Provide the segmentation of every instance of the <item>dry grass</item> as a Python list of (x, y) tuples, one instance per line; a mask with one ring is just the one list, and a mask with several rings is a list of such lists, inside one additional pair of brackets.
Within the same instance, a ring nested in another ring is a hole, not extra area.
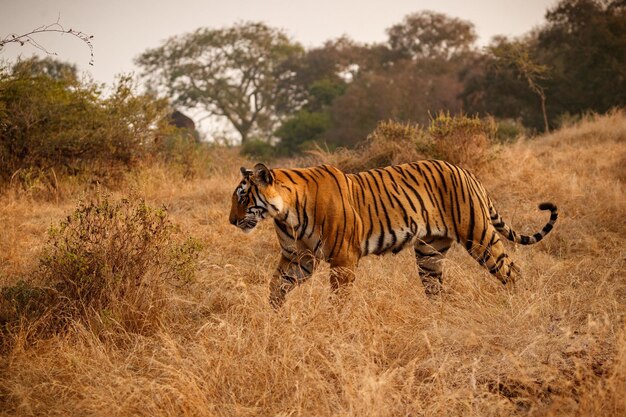
[[(625, 416), (626, 366), (625, 192), (626, 116), (618, 112), (533, 140), (503, 148), (498, 159), (488, 164), (481, 176), (507, 220), (522, 232), (536, 231), (546, 220), (534, 207), (542, 200), (556, 201), (562, 214), (553, 233), (535, 247), (510, 248), (511, 255), (524, 270), (524, 278), (512, 289), (504, 289), (458, 247), (449, 255), (445, 270), (445, 293), (434, 302), (424, 296), (411, 253), (362, 260), (350, 297), (342, 305), (330, 302), (325, 266), (308, 283), (293, 292), (282, 310), (275, 314), (267, 304), (267, 283), (279, 250), (270, 223), (251, 235), (239, 234), (227, 221), (227, 214), (240, 163), (235, 156), (221, 155), (222, 165), (190, 180), (161, 166), (152, 166), (131, 177), (114, 195), (136, 194), (155, 206), (165, 205), (174, 221), (204, 244), (195, 284), (169, 290), (166, 316), (157, 331), (146, 336), (130, 332), (119, 335), (126, 343), (111, 344), (81, 325), (33, 344), (17, 343), (0, 358), (0, 415), (137, 415), (306, 416), (321, 415), (504, 416)], [(0, 285), (8, 285), (37, 271), (37, 258), (44, 247), (46, 230), (72, 211), (80, 188), (67, 188), (61, 200), (39, 201), (36, 196), (10, 193), (0, 198)]]

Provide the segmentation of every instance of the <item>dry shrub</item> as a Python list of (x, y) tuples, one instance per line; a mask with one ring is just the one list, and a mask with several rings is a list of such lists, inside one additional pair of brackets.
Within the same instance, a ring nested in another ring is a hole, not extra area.
[(33, 325), (30, 331), (36, 335), (45, 335), (61, 331), (77, 323), (87, 326), (97, 334), (117, 328), (134, 333), (150, 333), (159, 327), (166, 311), (168, 284), (189, 282), (194, 274), (199, 244), (191, 238), (184, 239), (178, 228), (169, 220), (166, 210), (150, 208), (143, 200), (123, 200), (115, 202), (102, 195), (96, 201), (79, 203), (75, 211), (57, 226), (50, 228), (49, 241), (41, 257), (36, 280), (18, 282), (16, 286), (3, 288), (4, 320), (10, 328), (10, 322)]
[(393, 121), (380, 122), (364, 143), (356, 149), (352, 150), (342, 148), (332, 151), (318, 147), (308, 152), (310, 158), (300, 161), (302, 166), (321, 163), (333, 165), (347, 172), (357, 172), (379, 167), (412, 162), (423, 159), (442, 159), (475, 171), (480, 171), (491, 156), (492, 139), (496, 137), (497, 128), (494, 119), (481, 120), (477, 117), (469, 117), (464, 115), (454, 116), (441, 112), (433, 119), (427, 132), (415, 125)]
[(209, 176), (212, 170), (217, 166), (224, 163), (219, 154), (224, 154), (224, 147), (213, 143), (201, 142), (192, 137), (187, 130), (178, 128), (168, 128), (167, 133), (158, 139), (151, 148), (152, 152), (152, 160), (147, 161), (143, 166), (149, 166), (161, 162), (167, 165), (170, 172), (182, 175), (183, 178), (190, 179)]
[(497, 127), (493, 119), (482, 120), (476, 116), (471, 118), (465, 115), (452, 116), (448, 113), (441, 112), (431, 121), (428, 131), (433, 140), (433, 156), (475, 171), (479, 170), (488, 160), (491, 141), (496, 135)]
[(342, 149), (332, 152), (318, 147), (308, 153), (315, 163), (323, 163), (337, 166), (345, 172), (356, 172), (385, 166), (417, 161), (424, 158), (429, 148), (429, 141), (421, 128), (417, 125), (388, 120), (380, 122), (375, 129), (367, 138), (364, 144), (355, 150)]
[(385, 121), (379, 123), (373, 132), (368, 136), (366, 144), (362, 153), (363, 160), (368, 162), (364, 169), (368, 169), (417, 161), (415, 160), (423, 159), (428, 149), (428, 139), (418, 124), (403, 123), (394, 121)]

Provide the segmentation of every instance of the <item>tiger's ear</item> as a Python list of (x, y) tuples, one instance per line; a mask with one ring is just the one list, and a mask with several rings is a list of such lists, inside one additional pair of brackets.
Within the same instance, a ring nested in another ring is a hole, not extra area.
[(248, 177), (254, 172), (251, 170), (247, 169), (244, 167), (240, 167), (240, 171), (244, 178), (247, 177)]
[(255, 165), (253, 172), (253, 177), (255, 182), (260, 185), (271, 185), (273, 182), (273, 176), (270, 169), (263, 164), (259, 163)]

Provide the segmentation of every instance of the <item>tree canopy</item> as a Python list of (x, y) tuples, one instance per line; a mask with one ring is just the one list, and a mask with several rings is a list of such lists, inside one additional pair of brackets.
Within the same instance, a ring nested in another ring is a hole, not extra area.
[(387, 29), (390, 48), (401, 56), (415, 59), (424, 58), (438, 58), (449, 59), (460, 54), (466, 53), (470, 50), (477, 38), (473, 23), (431, 11), (423, 11), (407, 15), (402, 22)]
[(588, 111), (604, 112), (626, 104), (626, 4), (622, 0), (562, 0), (547, 11), (545, 23), (520, 38), (495, 37), (486, 48), (478, 49), (474, 25), (470, 22), (433, 11), (421, 11), (407, 15), (403, 20), (389, 27), (386, 41), (370, 44), (359, 43), (345, 36), (325, 42), (322, 46), (305, 49), (278, 30), (259, 23), (243, 23), (222, 29), (204, 29), (169, 39), (160, 47), (146, 51), (137, 60), (145, 76), (157, 90), (167, 94), (176, 105), (204, 109), (208, 115), (223, 117), (238, 131), (244, 143), (251, 137), (275, 144), (287, 153), (299, 152), (310, 144), (324, 142), (330, 147), (359, 145), (381, 119), (426, 125), (432, 114), (443, 111), (488, 115), (522, 124), (531, 131), (547, 131), (558, 124), (563, 114), (577, 115)]
[(244, 144), (253, 133), (269, 137), (282, 112), (291, 107), (295, 98), (292, 80), (294, 73), (287, 63), (295, 55), (302, 53), (302, 47), (288, 38), (283, 32), (261, 23), (243, 23), (222, 29), (199, 29), (191, 33), (170, 38), (162, 46), (146, 51), (137, 60), (138, 65), (143, 68), (143, 75), (155, 86), (163, 88), (175, 104), (188, 107), (199, 107), (210, 115), (224, 117), (239, 133)]

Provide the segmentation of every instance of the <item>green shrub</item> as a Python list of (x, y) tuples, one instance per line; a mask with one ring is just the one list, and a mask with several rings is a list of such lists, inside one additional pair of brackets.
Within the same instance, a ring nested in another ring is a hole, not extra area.
[(267, 142), (265, 141), (255, 139), (251, 139), (244, 143), (241, 148), (241, 152), (243, 155), (248, 156), (257, 160), (262, 160), (266, 161), (275, 158), (277, 154), (276, 148)]
[(280, 140), (277, 146), (278, 149), (287, 154), (293, 155), (301, 152), (312, 145), (312, 143), (320, 141), (324, 132), (330, 127), (330, 117), (328, 113), (324, 112), (310, 112), (306, 110), (301, 110), (279, 127), (275, 133)]
[(107, 178), (121, 168), (130, 167), (145, 155), (165, 127), (165, 119), (168, 109), (165, 101), (133, 93), (133, 85), (130, 77), (121, 77), (108, 97), (104, 96), (101, 87), (93, 83), (80, 81), (69, 71), (56, 71), (54, 77), (43, 71), (33, 61), (32, 65), (18, 64), (10, 71), (5, 68), (0, 71), (0, 185), (12, 179), (19, 179), (21, 171), (30, 170), (30, 177), (36, 174), (45, 178), (52, 169), (56, 175), (66, 174), (73, 175), (86, 172)]
[(497, 140), (501, 143), (511, 142), (519, 138), (528, 134), (526, 129), (521, 122), (522, 121), (511, 119), (498, 119), (497, 123), (495, 135)]

